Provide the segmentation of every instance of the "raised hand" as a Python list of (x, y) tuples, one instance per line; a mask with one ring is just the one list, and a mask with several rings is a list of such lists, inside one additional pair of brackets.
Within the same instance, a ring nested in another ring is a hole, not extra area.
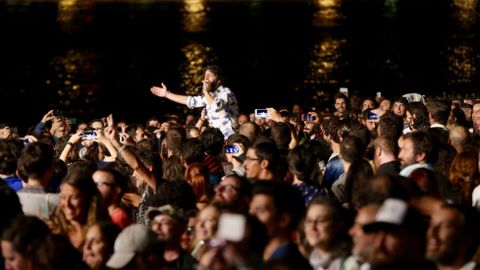
[(276, 109), (272, 108), (267, 108), (267, 111), (269, 116), (267, 118), (270, 120), (277, 122), (284, 122), (283, 117), (282, 119), (281, 115)]
[(69, 142), (71, 142), (73, 144), (77, 144), (80, 140), (82, 136), (82, 132), (78, 132), (74, 134), (70, 137)]
[(208, 119), (207, 112), (205, 108), (203, 108), (201, 112), (201, 116), (200, 117), (203, 122), (205, 120)]
[(162, 83), (161, 82), (161, 86), (154, 86), (150, 89), (153, 94), (160, 97), (166, 97), (168, 92), (167, 87)]
[(107, 126), (107, 127), (104, 132), (105, 137), (109, 140), (111, 141), (116, 140), (116, 131), (114, 127), (112, 126)]
[(109, 139), (106, 136), (104, 132), (104, 130), (95, 130), (96, 135), (96, 139), (95, 140), (100, 143), (105, 145)]
[(210, 92), (210, 91), (212, 87), (212, 82), (208, 80), (203, 80), (203, 89), (204, 93), (206, 93)]
[(106, 119), (107, 121), (107, 126), (110, 127), (114, 128), (114, 126), (113, 115), (111, 114), (109, 114)]
[(54, 110), (51, 110), (47, 112), (42, 118), (41, 122), (44, 123), (45, 123), (53, 119), (54, 116), (53, 115)]

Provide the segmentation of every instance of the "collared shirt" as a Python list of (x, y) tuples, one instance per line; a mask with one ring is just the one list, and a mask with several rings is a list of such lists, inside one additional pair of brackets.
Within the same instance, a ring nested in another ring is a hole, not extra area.
[(438, 128), (442, 129), (446, 131), (448, 131), (448, 130), (444, 125), (437, 123), (433, 124), (429, 127), (432, 128)]
[(415, 170), (421, 168), (430, 169), (430, 170), (432, 169), (432, 165), (427, 163), (416, 163), (407, 166), (400, 171), (400, 175), (406, 177), (410, 177), (411, 173)]
[(237, 99), (232, 91), (228, 88), (221, 86), (212, 92), (212, 95), (214, 99), (212, 103), (209, 105), (205, 96), (188, 96), (186, 106), (191, 109), (201, 107), (205, 107), (210, 127), (219, 128), (225, 139), (236, 132), (233, 130), (237, 127), (238, 106)]

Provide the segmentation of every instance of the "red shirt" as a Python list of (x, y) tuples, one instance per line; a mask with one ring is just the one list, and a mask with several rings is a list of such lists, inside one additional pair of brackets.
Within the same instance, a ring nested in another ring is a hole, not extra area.
[(113, 223), (119, 226), (122, 230), (126, 227), (132, 223), (132, 221), (130, 215), (123, 209), (119, 207), (118, 207), (110, 213), (110, 217), (111, 217)]

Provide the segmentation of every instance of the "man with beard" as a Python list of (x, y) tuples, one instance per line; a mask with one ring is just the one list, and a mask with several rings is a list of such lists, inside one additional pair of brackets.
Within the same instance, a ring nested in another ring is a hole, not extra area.
[(212, 127), (220, 129), (225, 139), (229, 136), (235, 133), (235, 129), (237, 125), (238, 105), (237, 100), (234, 94), (229, 88), (222, 86), (221, 73), (219, 67), (215, 66), (207, 66), (204, 70), (204, 77), (202, 90), (203, 94), (202, 96), (188, 96), (171, 93), (163, 83), (159, 86), (154, 86), (150, 89), (153, 94), (157, 96), (166, 98), (175, 102), (185, 105), (191, 109), (201, 107), (205, 107), (209, 124)]
[(429, 227), (427, 233), (427, 243), (426, 258), (436, 263), (437, 269), (441, 270), (454, 269), (460, 269), (464, 270), (471, 269), (480, 269), (480, 265), (472, 260), (479, 245), (480, 232), (477, 230), (480, 225), (480, 215), (478, 211), (472, 207), (468, 206), (454, 205), (447, 205), (432, 214)]
[(410, 177), (410, 175), (415, 169), (422, 168), (433, 169), (429, 161), (433, 152), (434, 148), (430, 136), (426, 132), (418, 131), (403, 135), (399, 138), (398, 143), (399, 148), (398, 159), (400, 162), (400, 167), (403, 169), (400, 171), (400, 175), (406, 177)]
[(250, 182), (246, 179), (235, 174), (230, 174), (223, 177), (221, 182), (215, 187), (215, 194), (212, 202), (222, 206), (234, 212), (243, 213), (247, 213), (251, 197), (251, 192), (252, 186)]
[(183, 210), (175, 206), (169, 205), (165, 205), (157, 208), (151, 206), (147, 212), (147, 216), (150, 221), (150, 228), (157, 236), (157, 240), (164, 242), (165, 244), (164, 252), (163, 256), (166, 263), (166, 269), (176, 270), (185, 269), (194, 269), (194, 265), (196, 264), (196, 260), (181, 247), (181, 238), (187, 226), (187, 217)]
[(347, 96), (342, 93), (337, 93), (334, 97), (334, 107), (335, 109), (334, 116), (341, 117), (345, 115), (348, 111), (349, 107), (349, 100)]
[(352, 251), (352, 255), (346, 260), (344, 264), (346, 269), (366, 269), (370, 266), (365, 262), (368, 261), (368, 256), (371, 252), (370, 250), (375, 234), (368, 234), (363, 231), (363, 226), (373, 222), (380, 206), (381, 205), (375, 204), (369, 204), (359, 208), (353, 225), (348, 232), (352, 239), (353, 244)]
[(373, 222), (363, 226), (363, 231), (372, 235), (372, 240), (368, 249), (367, 262), (371, 265), (371, 269), (421, 269), (423, 270), (434, 269), (434, 265), (424, 259), (425, 250), (425, 238), (428, 225), (425, 218), (415, 209), (409, 206), (407, 202), (402, 200), (390, 198), (383, 202), (376, 215)]
[(304, 116), (302, 120), (304, 124), (303, 130), (304, 136), (302, 143), (303, 142), (304, 142), (312, 140), (318, 140), (322, 138), (322, 134), (320, 124), (321, 126), (321, 119), (319, 115), (315, 112), (309, 112), (310, 117), (306, 117)]

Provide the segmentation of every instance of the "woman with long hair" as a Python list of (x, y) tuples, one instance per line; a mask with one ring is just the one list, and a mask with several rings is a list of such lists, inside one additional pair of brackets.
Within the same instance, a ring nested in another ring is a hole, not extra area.
[(102, 220), (109, 220), (108, 212), (104, 207), (98, 190), (92, 179), (90, 170), (79, 167), (71, 167), (61, 184), (60, 191), (60, 202), (59, 206), (56, 210), (53, 221), (49, 223), (53, 232), (67, 236), (73, 246), (79, 249), (83, 246), (87, 229), (96, 222)]
[(450, 170), (449, 180), (452, 185), (453, 189), (457, 196), (459, 203), (463, 203), (468, 205), (472, 205), (472, 196), (473, 190), (476, 186), (480, 184), (480, 174), (478, 166), (478, 151), (472, 148), (467, 148), (461, 152), (456, 155), (451, 165)]
[(106, 265), (108, 260), (114, 251), (114, 243), (121, 230), (119, 226), (111, 222), (99, 222), (92, 225), (88, 230), (86, 234), (86, 238), (85, 243), (83, 246), (83, 261), (93, 270), (97, 270), (108, 269)]
[(206, 207), (206, 206), (210, 200), (212, 192), (209, 180), (209, 172), (207, 167), (200, 163), (193, 163), (188, 166), (185, 172), (185, 180), (189, 183), (193, 190), (195, 194), (196, 201), (196, 205), (198, 209), (202, 209)]
[(293, 176), (293, 186), (299, 189), (304, 199), (306, 206), (317, 197), (326, 197), (327, 193), (319, 184), (323, 177), (319, 164), (319, 160), (315, 153), (313, 148), (308, 144), (302, 144), (291, 150), (287, 157), (290, 172)]
[(214, 237), (218, 227), (218, 222), (221, 214), (221, 210), (216, 204), (210, 204), (200, 211), (197, 216), (197, 221), (195, 225), (195, 234), (194, 247), (192, 251), (192, 256), (198, 260), (208, 249), (208, 245), (210, 240)]

